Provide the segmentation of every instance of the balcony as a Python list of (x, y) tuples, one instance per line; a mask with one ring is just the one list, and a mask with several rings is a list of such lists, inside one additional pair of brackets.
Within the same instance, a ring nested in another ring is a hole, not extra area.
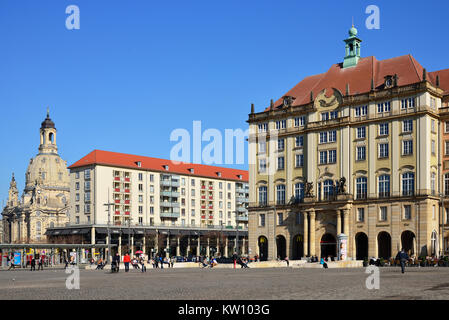
[(170, 191), (161, 191), (161, 196), (170, 197), (172, 197), (172, 192)]
[(237, 216), (237, 221), (249, 222), (248, 221), (248, 216), (243, 215), (239, 216), (241, 215)]
[(126, 193), (130, 193), (130, 189), (125, 189), (124, 192)]
[(180, 216), (180, 214), (179, 213), (169, 212), (161, 212), (160, 215), (161, 218), (179, 218)]
[(125, 211), (125, 215), (130, 215), (130, 211)]
[(248, 198), (244, 197), (237, 197), (236, 200), (238, 203), (246, 203), (250, 200)]
[(238, 193), (242, 193), (244, 194), (249, 193), (249, 189), (241, 188), (236, 188), (236, 192)]
[(115, 215), (120, 215), (122, 213), (119, 211), (115, 211)]
[(206, 186), (205, 185), (201, 185), (201, 189), (206, 189)]
[(172, 203), (170, 202), (164, 201), (166, 202), (161, 202), (160, 205), (161, 207), (170, 208), (172, 207)]
[(121, 200), (119, 199), (117, 199), (113, 201), (117, 204), (120, 204), (121, 202)]
[(114, 177), (114, 181), (120, 181), (120, 177)]
[(170, 192), (172, 193), (172, 197), (176, 198), (180, 196), (180, 193), (175, 191)]
[(246, 213), (247, 211), (247, 209), (243, 207), (237, 207), (236, 211), (240, 213)]

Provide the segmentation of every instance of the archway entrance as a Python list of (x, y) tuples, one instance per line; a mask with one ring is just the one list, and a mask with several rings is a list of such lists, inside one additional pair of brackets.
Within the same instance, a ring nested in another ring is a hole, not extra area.
[(292, 255), (292, 259), (294, 260), (298, 260), (302, 257), (304, 256), (304, 249), (303, 242), (303, 238), (301, 235), (297, 235), (293, 238)]
[(337, 255), (337, 245), (336, 238), (332, 235), (328, 233), (327, 233), (322, 236), (320, 244), (321, 248), (321, 257), (336, 257)]
[(266, 237), (264, 236), (260, 236), (258, 240), (259, 252), (259, 257), (260, 261), (267, 261), (268, 257), (268, 241)]
[(281, 260), (285, 259), (286, 255), (286, 240), (284, 236), (280, 235), (279, 234), (276, 238), (277, 252), (277, 258), (278, 256)]
[(409, 256), (413, 256), (414, 255), (416, 251), (415, 246), (416, 242), (416, 238), (414, 233), (410, 231), (404, 231), (401, 235), (401, 244), (404, 251), (408, 253)]
[(362, 232), (356, 234), (355, 238), (356, 246), (356, 259), (359, 260), (363, 260), (368, 257), (368, 238), (366, 234)]
[(391, 256), (391, 237), (389, 233), (385, 232), (380, 232), (378, 235), (378, 257), (380, 258), (389, 259)]
[(181, 256), (187, 256), (190, 254), (187, 252), (188, 244), (188, 236), (183, 236), (180, 240), (180, 252)]

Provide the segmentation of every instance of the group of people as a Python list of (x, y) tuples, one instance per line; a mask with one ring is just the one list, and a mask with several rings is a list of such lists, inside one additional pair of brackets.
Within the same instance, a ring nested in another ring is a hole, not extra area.
[[(36, 258), (33, 254), (30, 261), (26, 263), (25, 267), (26, 269), (29, 263), (31, 267), (30, 271), (36, 271), (36, 260), (37, 260), (38, 265), (38, 269), (37, 270), (43, 270), (44, 260), (43, 256), (40, 256), (36, 259)], [(9, 270), (13, 269), (14, 270), (17, 268), (15, 267), (20, 267), (20, 263), (19, 265), (14, 264), (14, 259), (15, 258), (7, 256), (7, 261), (10, 265), (8, 269)]]

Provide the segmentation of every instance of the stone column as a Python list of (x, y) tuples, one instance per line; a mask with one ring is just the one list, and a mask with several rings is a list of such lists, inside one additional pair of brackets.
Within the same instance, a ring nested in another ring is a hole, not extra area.
[(180, 236), (178, 236), (177, 239), (176, 255), (176, 256), (180, 256)]
[(210, 256), (210, 239), (208, 236), (207, 241), (206, 256)]
[(308, 233), (308, 212), (304, 211), (303, 214), (303, 228), (304, 226), (303, 233), (303, 240), (304, 252), (304, 256), (309, 256), (308, 245), (308, 238), (309, 240)]
[(228, 238), (226, 235), (225, 242), (225, 254), (224, 252), (225, 257), (228, 257)]
[(133, 257), (134, 255), (134, 236), (135, 235), (131, 236), (131, 246), (130, 250), (131, 250), (130, 256)]
[(188, 236), (187, 249), (187, 256), (189, 256), (190, 252), (190, 235)]
[(348, 236), (349, 236), (349, 214), (348, 209), (344, 209), (343, 211), (344, 219), (344, 223), (343, 228), (344, 226), (343, 233)]
[(200, 256), (200, 235), (198, 235), (197, 244), (196, 255), (199, 256)]
[(342, 233), (341, 224), (341, 214), (340, 210), (337, 210), (337, 235), (338, 235)]
[(170, 236), (171, 235), (167, 234), (167, 238), (166, 249), (166, 257), (169, 257), (170, 241)]
[[(91, 244), (94, 245), (95, 245), (96, 241), (95, 234), (95, 227), (92, 227), (91, 230)], [(95, 248), (92, 248), (91, 250), (92, 258), (96, 259), (95, 258)]]
[(159, 233), (156, 229), (155, 242), (155, 246), (154, 244), (155, 248), (153, 249), (155, 249), (155, 253), (154, 253), (155, 255), (159, 253)]
[(246, 241), (245, 237), (243, 237), (242, 250), (242, 255), (245, 255), (246, 254), (246, 250), (245, 245), (246, 247)]
[(315, 211), (316, 210), (312, 209), (310, 211), (310, 255), (314, 256), (315, 254), (316, 256), (316, 247), (315, 242), (316, 244), (315, 233), (315, 218), (316, 216)]
[(145, 232), (142, 239), (142, 250), (145, 255), (147, 253), (146, 248), (146, 239)]

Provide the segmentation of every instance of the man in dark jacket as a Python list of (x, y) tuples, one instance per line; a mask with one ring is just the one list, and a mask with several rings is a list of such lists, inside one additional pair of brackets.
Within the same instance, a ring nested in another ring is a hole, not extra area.
[(35, 271), (35, 267), (36, 263), (35, 257), (33, 255), (31, 262), (31, 267), (30, 271)]
[(400, 261), (401, 268), (401, 272), (404, 273), (405, 271), (405, 265), (409, 258), (408, 254), (405, 252), (403, 248), (399, 251), (395, 259)]
[[(117, 272), (119, 272), (120, 266), (120, 256), (118, 252), (117, 252), (115, 256), (113, 257), (112, 261), (115, 266), (116, 269), (114, 270)], [(112, 264), (111, 267), (112, 269)]]

